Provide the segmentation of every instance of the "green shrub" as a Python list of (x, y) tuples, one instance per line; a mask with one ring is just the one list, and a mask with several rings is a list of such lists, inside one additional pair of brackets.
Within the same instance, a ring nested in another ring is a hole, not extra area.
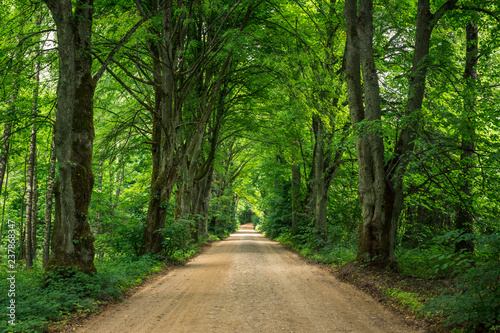
[(445, 236), (452, 237), (458, 241), (462, 238), (473, 237), (477, 245), (476, 256), (469, 256), (462, 253), (455, 256), (448, 266), (437, 264), (436, 271), (444, 269), (458, 273), (458, 282), (459, 292), (452, 294), (444, 294), (430, 301), (426, 306), (428, 311), (441, 314), (448, 318), (446, 324), (450, 325), (457, 324), (465, 325), (468, 331), (485, 331), (500, 324), (500, 233), (477, 236), (466, 235), (458, 236), (454, 232)]
[(167, 258), (172, 261), (178, 263), (182, 261), (186, 257), (183, 255), (194, 249), (193, 248), (193, 241), (192, 236), (195, 231), (195, 220), (180, 219), (176, 220), (169, 220), (163, 231), (163, 250)]
[[(159, 271), (164, 265), (155, 256), (149, 255), (138, 257), (121, 255), (114, 257), (106, 257), (101, 261), (96, 262), (98, 273), (91, 276), (78, 272), (67, 272), (63, 275), (58, 271), (45, 274), (41, 268), (35, 267), (29, 271), (23, 270), (20, 266), (16, 275), (16, 326), (8, 325), (6, 315), (0, 322), (0, 332), (44, 332), (48, 323), (60, 320), (69, 314), (77, 312), (83, 313), (96, 311), (101, 302), (111, 298), (120, 299), (124, 291), (141, 283), (147, 275)], [(2, 267), (0, 275), (0, 290), (8, 290), (7, 270)], [(9, 301), (7, 293), (0, 293), (0, 303), (6, 305)]]
[(446, 247), (439, 245), (425, 246), (411, 249), (397, 248), (396, 255), (398, 259), (398, 264), (401, 274), (420, 278), (431, 279), (441, 276), (446, 276), (445, 271), (436, 270), (436, 266), (445, 267), (445, 265), (450, 262), (449, 258), (454, 255), (452, 250), (448, 247)]

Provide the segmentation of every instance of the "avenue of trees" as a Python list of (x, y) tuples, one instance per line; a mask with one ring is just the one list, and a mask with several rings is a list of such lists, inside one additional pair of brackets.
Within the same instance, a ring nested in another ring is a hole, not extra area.
[(351, 261), (426, 278), (437, 278), (451, 274), (463, 277), (462, 299), (455, 299), (457, 313), (463, 308), (476, 309), (469, 328), (481, 331), (500, 324), (500, 219), (500, 5), (499, 1), (439, 0), (215, 0), (81, 0), (5, 1), (0, 14), (0, 150), (1, 265), (7, 265), (9, 228), (14, 224), (16, 265), (45, 274), (61, 271), (64, 278), (78, 270), (93, 277), (105, 263), (136, 260), (163, 260), (180, 262), (206, 240), (225, 238), (242, 223), (253, 222), (264, 234), (339, 266)]

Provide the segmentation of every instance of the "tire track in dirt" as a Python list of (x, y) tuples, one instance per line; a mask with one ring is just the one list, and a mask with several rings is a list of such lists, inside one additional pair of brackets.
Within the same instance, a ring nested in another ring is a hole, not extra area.
[(246, 224), (227, 239), (213, 245), (206, 251), (184, 266), (173, 270), (153, 283), (142, 288), (122, 303), (114, 305), (100, 315), (91, 319), (76, 332), (84, 333), (171, 332), (344, 332), (418, 332), (415, 328), (408, 326), (399, 317), (365, 294), (352, 286), (338, 281), (333, 275), (305, 262), (298, 255), (287, 250), (279, 243), (270, 240), (253, 230), (252, 224)]

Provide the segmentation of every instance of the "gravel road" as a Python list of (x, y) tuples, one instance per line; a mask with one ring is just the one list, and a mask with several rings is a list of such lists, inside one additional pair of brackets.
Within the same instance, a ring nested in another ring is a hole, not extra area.
[(307, 262), (281, 245), (256, 232), (251, 224), (246, 224), (225, 240), (214, 244), (206, 251), (184, 266), (175, 269), (153, 282), (143, 287), (124, 302), (111, 306), (101, 314), (89, 320), (77, 332), (127, 333), (182, 332), (308, 332), (417, 332), (418, 330), (406, 325), (403, 320), (380, 304), (351, 285), (341, 282), (330, 273)]

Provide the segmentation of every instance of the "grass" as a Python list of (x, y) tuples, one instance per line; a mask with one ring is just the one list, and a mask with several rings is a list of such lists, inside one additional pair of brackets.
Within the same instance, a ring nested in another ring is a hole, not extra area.
[(431, 314), (424, 310), (425, 299), (417, 293), (404, 291), (398, 288), (393, 288), (381, 287), (381, 289), (384, 293), (386, 297), (392, 299), (392, 301), (397, 303), (404, 308), (408, 310), (422, 319), (428, 318)]
[[(39, 265), (28, 271), (18, 266), (16, 277), (15, 303), (16, 307), (16, 325), (8, 325), (4, 315), (0, 324), (0, 332), (48, 332), (54, 321), (66, 322), (72, 315), (81, 315), (96, 312), (101, 305), (113, 299), (120, 300), (125, 292), (140, 284), (150, 275), (159, 272), (166, 265), (152, 256), (144, 256), (133, 258), (111, 258), (95, 263), (99, 273), (91, 276), (78, 272), (73, 272), (72, 277), (63, 277), (55, 273), (46, 274)], [(0, 276), (0, 286), (1, 290), (7, 290), (6, 280), (7, 276), (6, 269), (2, 269)], [(7, 293), (1, 293), (0, 298), (0, 304), (8, 304), (9, 300)]]

